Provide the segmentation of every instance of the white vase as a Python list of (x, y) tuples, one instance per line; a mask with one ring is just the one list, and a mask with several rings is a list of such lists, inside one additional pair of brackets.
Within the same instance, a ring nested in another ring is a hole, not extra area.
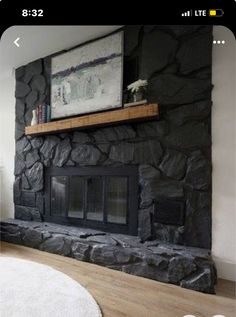
[(143, 99), (143, 95), (141, 91), (136, 91), (138, 92), (135, 92), (133, 96), (134, 102), (137, 102), (142, 100)]
[(37, 123), (37, 115), (36, 110), (32, 110), (32, 115), (31, 126), (38, 124)]

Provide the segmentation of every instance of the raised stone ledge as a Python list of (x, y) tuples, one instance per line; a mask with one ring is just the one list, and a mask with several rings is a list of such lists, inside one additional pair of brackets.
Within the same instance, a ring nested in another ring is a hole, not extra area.
[(94, 263), (125, 272), (135, 275), (141, 276), (163, 282), (179, 285), (182, 287), (207, 293), (215, 293), (214, 289), (214, 285), (216, 281), (216, 270), (209, 250), (164, 243), (159, 241), (148, 241), (141, 243), (139, 238), (127, 235), (106, 233), (90, 229), (73, 227), (47, 223), (9, 219), (0, 222), (0, 226), (1, 240), (12, 243), (23, 245), (44, 251), (71, 257), (80, 260)]

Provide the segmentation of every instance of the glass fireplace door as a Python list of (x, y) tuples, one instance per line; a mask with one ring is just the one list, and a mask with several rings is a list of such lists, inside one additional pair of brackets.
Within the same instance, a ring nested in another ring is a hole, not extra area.
[(104, 179), (101, 177), (87, 177), (86, 180), (86, 210), (86, 220), (103, 221), (104, 219), (104, 198), (105, 200), (104, 193)]
[(51, 178), (51, 204), (51, 208), (52, 214), (56, 215), (57, 216), (65, 216), (66, 208), (66, 197), (67, 181), (67, 177), (63, 176), (55, 176)]
[[(88, 168), (53, 168), (46, 178), (47, 182), (46, 191), (46, 220), (55, 222), (75, 224), (98, 229), (104, 229), (111, 232), (130, 233), (137, 231), (137, 204), (138, 200), (137, 197), (138, 183), (137, 176), (132, 168), (129, 170), (116, 167), (112, 168), (108, 167), (104, 168)], [(59, 173), (64, 175), (51, 175)]]
[(83, 219), (84, 217), (84, 205), (85, 201), (84, 196), (84, 188), (85, 184), (84, 177), (76, 176), (72, 176), (68, 179), (70, 180), (69, 185), (69, 202), (68, 217)]
[(107, 221), (110, 223), (115, 223), (126, 224), (127, 222), (127, 209), (128, 193), (127, 178), (125, 177), (116, 177), (112, 176), (107, 178), (106, 203), (107, 217)]

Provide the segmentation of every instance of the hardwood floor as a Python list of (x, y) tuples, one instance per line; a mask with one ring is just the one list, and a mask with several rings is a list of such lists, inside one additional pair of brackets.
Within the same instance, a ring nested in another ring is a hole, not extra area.
[(162, 283), (116, 271), (92, 264), (40, 251), (33, 249), (6, 243), (2, 243), (0, 256), (6, 256), (22, 258), (46, 264), (56, 269), (65, 273), (87, 288), (97, 301), (101, 308), (104, 317), (182, 317), (185, 315), (193, 315), (197, 317), (212, 317), (215, 315), (225, 315), (225, 317), (235, 317), (236, 312), (234, 292), (235, 284), (231, 282), (219, 280), (217, 291), (217, 295), (210, 295), (188, 290), (172, 285)]

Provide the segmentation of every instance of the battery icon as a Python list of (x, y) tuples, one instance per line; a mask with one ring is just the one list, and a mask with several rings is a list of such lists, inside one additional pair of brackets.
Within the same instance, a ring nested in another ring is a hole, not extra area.
[(219, 17), (223, 16), (224, 13), (222, 9), (210, 9), (209, 12), (209, 16), (212, 17)]

